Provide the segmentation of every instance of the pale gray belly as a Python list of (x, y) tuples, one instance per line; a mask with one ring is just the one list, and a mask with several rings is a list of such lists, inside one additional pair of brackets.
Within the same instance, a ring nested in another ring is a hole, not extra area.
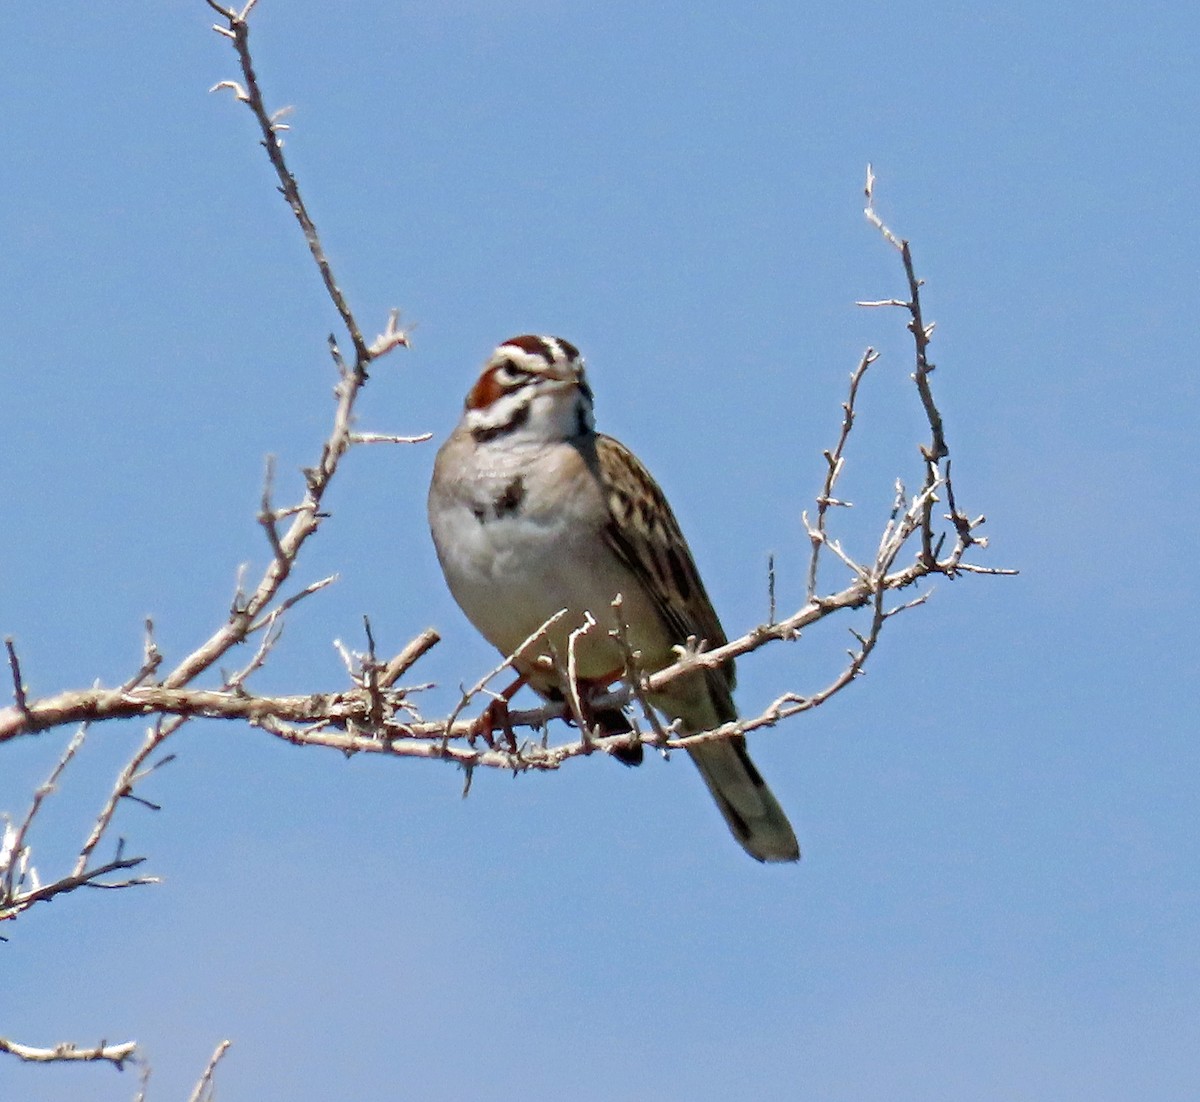
[(564, 663), (569, 633), (583, 623), (589, 611), (598, 625), (576, 643), (580, 677), (597, 678), (622, 669), (625, 663), (619, 647), (608, 635), (617, 620), (611, 604), (619, 592), (633, 647), (643, 652), (643, 662), (651, 669), (671, 659), (671, 643), (659, 613), (634, 577), (607, 547), (600, 532), (561, 510), (551, 515), (515, 510), (485, 512), (481, 518), (479, 507), (464, 503), (445, 511), (433, 523), (435, 543), (453, 596), (482, 635), (503, 653), (510, 654), (562, 608), (568, 613), (549, 634)]

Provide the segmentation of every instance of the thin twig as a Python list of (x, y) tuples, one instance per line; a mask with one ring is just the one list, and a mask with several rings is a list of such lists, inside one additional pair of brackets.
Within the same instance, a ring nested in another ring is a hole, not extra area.
[[(277, 133), (282, 124), (266, 108), (251, 58), (247, 17), (253, 5), (249, 3), (240, 13), (209, 0), (210, 6), (227, 21), (228, 27), (218, 28), (234, 44), (242, 73), (242, 83), (224, 82), (218, 87), (232, 87), (253, 113), (263, 136), (263, 145), (280, 182), (281, 189), (303, 233), (327, 291), (350, 336), (355, 352), (354, 366), (346, 367), (331, 336), (331, 350), (340, 369), (333, 426), (316, 465), (305, 470), (306, 492), (302, 503), (287, 510), (274, 510), (270, 504), (269, 481), (265, 488), (261, 516), (274, 552), (272, 560), (255, 589), (236, 603), (227, 622), (187, 657), (166, 677), (164, 684), (175, 689), (189, 684), (200, 674), (212, 668), (228, 650), (243, 641), (252, 629), (260, 626), (305, 542), (316, 530), (323, 518), (320, 505), (342, 457), (350, 446), (355, 402), (367, 377), (367, 367), (375, 356), (408, 343), (405, 331), (397, 327), (397, 313), (390, 314), (386, 331), (371, 347), (367, 346), (353, 312), (337, 283), (313, 221), (285, 159)], [(284, 515), (292, 517), (287, 530), (281, 533), (274, 526)]]
[(325, 588), (338, 580), (338, 575), (334, 574), (321, 579), (306, 586), (301, 590), (283, 600), (269, 612), (266, 616), (252, 624), (247, 630), (247, 635), (252, 635), (265, 628), (271, 628), (277, 620), (301, 601)]
[(581, 738), (590, 741), (591, 733), (584, 707), (579, 685), (578, 662), (578, 646), (583, 637), (593, 631), (597, 626), (597, 622), (590, 612), (585, 612), (582, 624), (569, 633), (567, 641), (567, 653), (565, 687), (566, 696), (573, 717), (578, 726)]
[[(560, 611), (462, 696), (448, 718), (425, 722), (403, 703), (405, 691), (391, 687), (437, 640), (436, 632), (425, 632), (381, 668), (371, 636), (366, 663), (345, 652), (353, 683), (349, 691), (276, 697), (251, 694), (243, 682), (271, 648), (280, 614), (325, 581), (279, 603), (281, 562), (289, 565), (321, 519), (321, 500), (342, 454), (354, 443), (407, 439), (352, 432), (354, 399), (366, 374), (359, 344), (354, 365), (346, 364), (332, 339), (329, 347), (339, 372), (334, 425), (317, 464), (306, 471), (306, 494), (300, 504), (284, 510), (271, 507), (268, 479), (261, 510), (273, 526), (290, 517), (286, 531), (275, 531), (273, 561), (249, 595), (242, 586), (229, 622), (159, 684), (139, 676), (117, 689), (92, 689), (39, 700), (26, 699), (14, 648), (8, 645), (17, 706), (0, 710), (0, 742), (62, 723), (154, 716), (158, 721), (120, 779), (77, 865), (77, 876), (98, 886), (97, 877), (133, 863), (84, 870), (117, 802), (155, 767), (144, 768), (150, 751), (188, 719), (199, 716), (245, 721), (293, 744), (329, 747), (347, 755), (360, 752), (453, 761), (467, 771), (467, 785), (476, 769), (549, 770), (595, 750), (633, 749), (644, 738), (639, 730), (604, 736), (587, 730), (587, 709), (619, 708), (636, 699), (654, 732), (654, 745), (667, 750), (754, 731), (820, 705), (860, 677), (889, 619), (926, 601), (928, 588), (889, 609), (887, 597), (939, 574), (1016, 572), (966, 562), (965, 553), (986, 543), (976, 530), (983, 521), (961, 511), (951, 483), (947, 436), (933, 396), (928, 348), (933, 328), (924, 322), (911, 250), (874, 212), (874, 175), (868, 170), (867, 215), (886, 241), (900, 251), (910, 299), (878, 299), (871, 304), (907, 308), (916, 364), (914, 376), (929, 428), (923, 485), (910, 499), (898, 482), (893, 507), (870, 560), (859, 561), (829, 532), (828, 511), (848, 504), (834, 495), (846, 461), (859, 387), (876, 354), (869, 348), (852, 374), (838, 441), (825, 455), (825, 472), (814, 521), (804, 518), (811, 543), (807, 600), (789, 616), (776, 617), (772, 563), (767, 622), (708, 652), (685, 647), (668, 667), (646, 672), (630, 645), (617, 607), (616, 637), (625, 659), (625, 684), (585, 702), (578, 679), (578, 646), (593, 622), (566, 627), (565, 702), (507, 714), (509, 727), (545, 728), (552, 718), (571, 718), (579, 727), (578, 737), (554, 746), (548, 740), (475, 749), (476, 722), (459, 717), (501, 671), (527, 664), (530, 651), (566, 614)], [(869, 610), (870, 620), (836, 677), (813, 693), (784, 692), (759, 714), (706, 731), (680, 735), (662, 725), (649, 701), (678, 681), (780, 641), (793, 641), (813, 623), (855, 609)], [(220, 690), (197, 689), (191, 682), (251, 631), (266, 630), (257, 655)], [(823, 547), (850, 569), (850, 582), (835, 593), (819, 593), (818, 564)], [(404, 343), (392, 318), (388, 330), (367, 350)], [(244, 67), (246, 101), (261, 104), (252, 70)], [(949, 503), (948, 525), (934, 514), (942, 493)], [(920, 540), (920, 548), (905, 565), (900, 558)], [(276, 142), (268, 146), (273, 162), (282, 155)], [(411, 711), (416, 719), (404, 722), (401, 710)]]
[(203, 1073), (189, 1097), (189, 1102), (206, 1102), (213, 1097), (213, 1077), (218, 1064), (231, 1046), (231, 1041), (224, 1040), (218, 1044)]
[(154, 636), (154, 625), (152, 619), (147, 617), (144, 623), (144, 630), (143, 663), (137, 672), (123, 685), (123, 689), (128, 690), (140, 685), (153, 676), (161, 665), (163, 658), (157, 646)]
[(349, 443), (353, 445), (394, 444), (407, 444), (422, 443), (432, 439), (433, 434), (428, 432), (415, 435), (403, 435), (353, 432), (349, 437)]
[[(278, 121), (266, 109), (254, 67), (249, 44), (250, 27), (247, 17), (253, 5), (249, 4), (240, 14), (220, 7), (209, 2), (228, 22), (227, 34), (237, 51), (244, 82), (240, 87), (239, 99), (248, 105), (259, 125), (263, 138), (262, 143), (279, 180), (280, 189), (302, 230), (327, 292), (350, 336), (355, 352), (358, 372), (363, 373), (373, 356), (365, 342), (356, 319), (334, 276), (315, 225), (284, 157), (278, 133)], [(404, 344), (404, 339), (396, 339), (395, 344)], [(228, 86), (225, 81), (217, 87)]]
[[(928, 358), (928, 348), (934, 327), (924, 323), (920, 294), (923, 281), (916, 276), (909, 241), (898, 236), (885, 224), (874, 208), (874, 188), (876, 180), (872, 168), (868, 164), (865, 188), (866, 205), (864, 213), (888, 242), (900, 252), (909, 291), (908, 301), (894, 300), (894, 304), (904, 307), (910, 314), (908, 328), (914, 339), (916, 365), (913, 376), (931, 433), (931, 442), (920, 449), (926, 465), (925, 491), (931, 491), (935, 484), (946, 481), (947, 476), (940, 468), (941, 461), (949, 456), (942, 418), (933, 397), (929, 377), (936, 367)], [(933, 566), (938, 558), (933, 543), (932, 505), (935, 499), (930, 497), (922, 521), (922, 555), (927, 565)]]
[(664, 746), (670, 737), (670, 733), (664, 725), (647, 697), (645, 686), (645, 672), (641, 663), (641, 654), (632, 647), (623, 611), (623, 599), (619, 594), (612, 604), (615, 622), (615, 627), (612, 634), (622, 652), (625, 670), (625, 683), (637, 701), (644, 717), (654, 733), (656, 745)]
[(31, 716), (27, 702), (26, 690), (23, 683), (21, 669), (14, 642), (13, 637), (6, 637), (5, 641), (13, 687), (13, 694), (17, 710), (28, 720)]
[(275, 466), (274, 455), (268, 455), (266, 459), (260, 509), (258, 520), (265, 532), (282, 574), (281, 581), (285, 579), (290, 571), (291, 564), (285, 555), (278, 533), (278, 517), (272, 503), (272, 494)]
[(546, 637), (550, 629), (558, 623), (568, 613), (566, 608), (560, 610), (548, 619), (497, 665), (476, 682), (469, 690), (462, 690), (459, 701), (442, 726), (444, 736), (447, 740), (452, 737), (457, 719), (475, 697), (482, 693), (490, 681), (506, 669), (516, 669), (515, 664), (523, 658), (534, 645)]
[(414, 664), (440, 641), (441, 636), (434, 628), (428, 628), (415, 638), (398, 654), (385, 665), (379, 675), (379, 685), (381, 689), (390, 689)]
[(21, 882), (18, 878), (18, 871), (28, 864), (25, 839), (46, 798), (55, 791), (60, 776), (82, 746), (87, 735), (87, 724), (81, 724), (46, 780), (35, 792), (28, 812), (16, 829), (5, 847), (6, 853), (2, 854), (4, 867), (0, 868), (0, 908), (13, 898)]
[[(848, 397), (842, 406), (843, 414), (839, 438), (832, 451), (825, 451), (826, 473), (822, 488), (816, 500), (817, 516), (815, 525), (809, 523), (806, 513), (803, 518), (811, 542), (807, 594), (809, 600), (815, 599), (817, 590), (819, 561), (821, 549), (831, 545), (827, 537), (827, 511), (832, 506), (847, 507), (849, 503), (833, 497), (835, 485), (844, 468), (846, 446), (855, 422), (857, 397), (860, 385), (868, 369), (879, 357), (873, 348), (867, 348), (850, 377)], [(839, 547), (835, 552), (842, 558)]]
[(775, 624), (777, 615), (776, 592), (776, 576), (775, 557), (774, 553), (768, 553), (768, 624)]
[(36, 904), (84, 887), (114, 890), (160, 883), (160, 878), (152, 876), (129, 877), (113, 881), (108, 881), (101, 879), (115, 872), (125, 871), (137, 867), (145, 861), (144, 857), (130, 858), (118, 857), (113, 860), (81, 873), (73, 873), (57, 880), (25, 891), (18, 891), (0, 905), (0, 921), (13, 918)]

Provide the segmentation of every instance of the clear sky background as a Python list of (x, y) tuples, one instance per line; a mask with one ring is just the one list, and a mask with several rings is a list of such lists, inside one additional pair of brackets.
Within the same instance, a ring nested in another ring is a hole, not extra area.
[[(882, 213), (915, 244), (962, 506), (988, 515), (986, 563), (1020, 568), (1020, 578), (941, 581), (928, 605), (893, 622), (864, 679), (824, 708), (753, 740), (755, 756), (793, 818), (806, 855), (797, 867), (760, 867), (740, 853), (683, 758), (630, 771), (597, 757), (548, 776), (479, 775), (466, 801), (454, 767), (293, 749), (242, 725), (193, 724), (173, 742), (178, 758), (141, 790), (164, 809), (122, 808), (118, 830), (164, 884), (122, 893), (75, 893), (10, 924), (0, 948), (0, 1034), (32, 1044), (138, 1039), (154, 1064), (150, 1100), (184, 1099), (218, 1040), (235, 1041), (219, 1073), (221, 1099), (579, 1099), (1193, 1100), (1200, 1080), (1200, 804), (1196, 642), (1197, 232), (1197, 12), (1167, 3), (845, 4), (367, 2), (262, 1), (252, 39), (268, 103), (295, 106), (287, 149), (342, 283), (371, 334), (396, 304), (417, 324), (413, 348), (378, 364), (359, 408), (364, 430), (445, 435), (491, 346), (520, 331), (561, 333), (588, 356), (600, 426), (633, 446), (669, 492), (727, 629), (738, 634), (766, 616), (766, 554), (777, 554), (781, 605), (802, 600), (807, 547), (798, 517), (817, 491), (849, 372), (868, 343), (885, 354), (868, 381), (844, 490), (857, 506), (839, 531), (861, 552), (887, 507), (896, 475), (918, 483), (921, 425), (902, 315), (852, 304), (903, 292), (899, 263), (860, 214), (865, 163), (876, 165)], [(9, 28), (1, 69), (0, 633), (16, 636), (33, 694), (124, 680), (137, 665), (147, 613), (169, 662), (203, 640), (225, 616), (239, 562), (262, 566), (269, 552), (254, 521), (264, 455), (278, 455), (282, 500), (328, 431), (333, 375), (323, 341), (336, 322), (242, 106), (207, 88), (237, 71), (201, 0), (139, 5), (42, 5)], [(430, 624), (445, 640), (415, 671), (437, 716), (494, 660), (443, 589), (422, 506), (436, 444), (352, 453), (329, 500), (332, 516), (300, 561), (300, 582), (339, 572), (339, 584), (296, 611), (259, 689), (293, 693), (345, 684), (332, 639), (359, 644), (364, 611), (389, 653)], [(44, 876), (67, 866), (139, 727), (98, 727), (33, 841)], [(823, 684), (849, 644), (848, 620), (741, 662), (742, 709)], [(0, 1059), (0, 1099), (130, 1099), (137, 1079), (105, 1067), (30, 1068)], [(0, 807), (19, 814), (66, 741), (59, 731), (0, 750)]]

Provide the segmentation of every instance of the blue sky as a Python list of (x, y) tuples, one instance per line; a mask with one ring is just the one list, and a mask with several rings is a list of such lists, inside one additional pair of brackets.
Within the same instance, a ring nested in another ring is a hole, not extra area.
[[(777, 554), (781, 605), (801, 600), (807, 549), (798, 517), (817, 491), (848, 374), (868, 343), (884, 352), (868, 383), (844, 486), (857, 511), (839, 519), (848, 542), (869, 540), (899, 475), (916, 484), (919, 423), (901, 317), (852, 305), (903, 291), (898, 264), (860, 215), (865, 163), (875, 163), (883, 215), (914, 242), (962, 505), (989, 516), (987, 563), (1020, 568), (1020, 578), (941, 581), (928, 605), (892, 623), (865, 679), (824, 708), (754, 740), (755, 756), (793, 818), (806, 855), (799, 867), (759, 868), (733, 845), (687, 763), (582, 761), (552, 777), (479, 776), (466, 802), (453, 768), (295, 750), (240, 726), (195, 723), (174, 741), (178, 758), (145, 788), (163, 811), (124, 807), (118, 829), (166, 883), (134, 892), (75, 894), (14, 923), (0, 949), (0, 1034), (30, 1043), (139, 1039), (154, 1064), (151, 1099), (183, 1098), (219, 1039), (235, 1041), (220, 1073), (221, 1098), (928, 1099), (1191, 1099), (1200, 1070), (1200, 893), (1195, 552), (1197, 212), (1196, 13), (1171, 4), (839, 5), (357, 3), (341, 16), (322, 3), (262, 0), (252, 39), (268, 103), (295, 106), (287, 150), (346, 292), (371, 333), (395, 304), (416, 324), (413, 349), (378, 365), (359, 409), (364, 430), (445, 434), (490, 347), (519, 331), (561, 333), (588, 356), (600, 426), (636, 448), (670, 494), (727, 629), (738, 633), (765, 617), (765, 556)], [(207, 637), (226, 610), (238, 564), (268, 555), (254, 521), (264, 455), (277, 455), (283, 498), (328, 431), (332, 378), (323, 340), (336, 323), (241, 106), (206, 89), (236, 69), (201, 0), (123, 9), (76, 5), (26, 17), (0, 68), (6, 157), (0, 180), (0, 416), (0, 633), (16, 636), (32, 693), (122, 681), (140, 660), (142, 618), (152, 614), (169, 661)], [(329, 500), (332, 516), (300, 562), (303, 581), (339, 572), (339, 584), (295, 612), (260, 689), (293, 692), (343, 684), (333, 638), (357, 643), (364, 611), (390, 651), (432, 623), (445, 639), (418, 669), (434, 716), (494, 661), (442, 587), (422, 516), (434, 445), (352, 453)], [(35, 839), (44, 873), (66, 864), (139, 729), (99, 727)], [(741, 662), (742, 709), (823, 684), (849, 640), (842, 623)], [(102, 1067), (30, 1068), (0, 1061), (4, 1099), (128, 1099), (137, 1081)], [(65, 731), (3, 748), (0, 807), (18, 813), (62, 748)]]

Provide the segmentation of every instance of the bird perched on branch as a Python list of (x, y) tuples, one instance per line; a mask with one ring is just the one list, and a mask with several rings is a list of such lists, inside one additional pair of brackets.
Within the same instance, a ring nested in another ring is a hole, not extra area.
[[(592, 394), (578, 349), (562, 338), (525, 335), (508, 340), (495, 349), (466, 398), (464, 416), (438, 452), (428, 499), (428, 515), (438, 557), (452, 595), (481, 634), (507, 656), (563, 609), (538, 643), (513, 661), (514, 669), (542, 696), (559, 701), (575, 687), (582, 702), (626, 674), (626, 651), (608, 629), (614, 624), (613, 601), (618, 595), (628, 643), (648, 673), (673, 664), (690, 639), (718, 648), (727, 641), (682, 533), (661, 489), (633, 453), (617, 441), (594, 430)], [(796, 861), (800, 855), (789, 820), (748, 755), (741, 735), (687, 748), (734, 836), (750, 855), (761, 861)], [(651, 696), (650, 703), (680, 725), (682, 734), (700, 733), (735, 720), (733, 660), (716, 667), (690, 671)], [(608, 734), (628, 730), (628, 720), (616, 710), (591, 715)], [(561, 661), (573, 650), (576, 686), (565, 685)], [(639, 748), (620, 756), (631, 764), (640, 759)], [(597, 626), (580, 633), (590, 613)]]

